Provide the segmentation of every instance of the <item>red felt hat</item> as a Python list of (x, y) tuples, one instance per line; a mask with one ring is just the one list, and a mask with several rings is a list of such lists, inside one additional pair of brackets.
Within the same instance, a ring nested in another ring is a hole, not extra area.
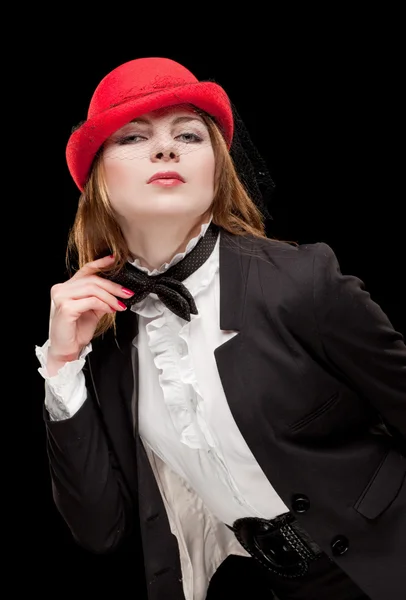
[(225, 91), (215, 82), (199, 82), (193, 74), (182, 65), (170, 59), (154, 57), (133, 60), (120, 65), (104, 77), (97, 87), (90, 102), (87, 118), (70, 136), (66, 150), (68, 168), (78, 188), (82, 191), (87, 180), (92, 163), (98, 150), (109, 136), (133, 119), (156, 109), (183, 104), (191, 104), (211, 115), (219, 126), (229, 148), (233, 139), (234, 123), (230, 101)]

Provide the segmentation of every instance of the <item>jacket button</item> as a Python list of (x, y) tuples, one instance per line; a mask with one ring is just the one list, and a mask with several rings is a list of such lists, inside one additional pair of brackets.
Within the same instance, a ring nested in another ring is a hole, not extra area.
[(344, 536), (343, 535), (339, 535), (332, 540), (331, 545), (332, 551), (334, 555), (343, 555), (348, 550), (349, 546), (349, 540)]
[(295, 494), (297, 495), (293, 496), (292, 503), (292, 508), (295, 512), (300, 514), (304, 513), (308, 510), (310, 506), (310, 502), (308, 497), (302, 494)]

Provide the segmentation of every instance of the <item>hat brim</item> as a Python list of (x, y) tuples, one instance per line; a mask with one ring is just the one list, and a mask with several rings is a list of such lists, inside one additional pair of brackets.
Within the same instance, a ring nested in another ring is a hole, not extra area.
[(159, 108), (174, 106), (181, 104), (193, 104), (213, 117), (220, 128), (228, 146), (231, 146), (234, 125), (232, 111), (229, 99), (223, 88), (213, 82), (198, 82), (175, 88), (154, 92), (147, 95), (131, 98), (87, 120), (76, 130), (70, 136), (66, 149), (66, 156), (68, 167), (72, 177), (79, 189), (83, 191), (94, 159), (98, 150), (107, 139), (116, 131), (133, 119)]

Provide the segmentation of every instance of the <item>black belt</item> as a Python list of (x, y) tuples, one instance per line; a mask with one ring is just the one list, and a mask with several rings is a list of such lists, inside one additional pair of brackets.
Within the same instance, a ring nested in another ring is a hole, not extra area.
[(306, 574), (310, 563), (319, 558), (324, 553), (300, 525), (289, 511), (271, 520), (256, 518), (242, 518), (235, 521), (232, 527), (228, 526), (234, 533), (240, 543), (250, 555), (254, 557), (259, 563), (269, 571), (285, 578), (298, 578)]

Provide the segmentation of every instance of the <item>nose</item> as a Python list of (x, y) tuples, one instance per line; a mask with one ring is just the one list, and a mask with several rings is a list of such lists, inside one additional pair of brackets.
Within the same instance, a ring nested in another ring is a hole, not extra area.
[(179, 152), (172, 146), (168, 146), (157, 151), (157, 147), (152, 153), (151, 158), (152, 162), (179, 162)]

